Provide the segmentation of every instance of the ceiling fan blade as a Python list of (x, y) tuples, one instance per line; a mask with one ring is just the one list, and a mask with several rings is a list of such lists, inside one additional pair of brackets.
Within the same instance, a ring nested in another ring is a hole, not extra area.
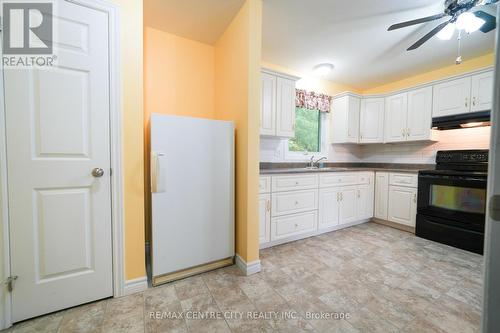
[(474, 15), (479, 18), (484, 20), (485, 22), (481, 28), (479, 29), (484, 33), (486, 33), (496, 28), (496, 17), (493, 16), (483, 11), (479, 10), (479, 11), (474, 12)]
[(436, 20), (449, 15), (442, 13), (422, 18), (404, 22), (392, 25), (388, 28), (388, 32), (389, 31), (418, 24)]
[(408, 51), (415, 50), (435, 35), (447, 25), (450, 21), (447, 21), (440, 24), (424, 36), (411, 46), (406, 50)]

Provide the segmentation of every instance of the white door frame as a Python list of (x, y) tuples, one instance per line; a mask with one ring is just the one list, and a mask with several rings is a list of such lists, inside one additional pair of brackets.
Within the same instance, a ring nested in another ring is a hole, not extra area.
[[(99, 0), (63, 0), (71, 3), (104, 12), (108, 15), (109, 37), (109, 52), (110, 118), (111, 179), (112, 247), (113, 269), (113, 297), (119, 297), (124, 295), (125, 277), (124, 248), (123, 203), (122, 143), (121, 85), (120, 80), (120, 63), (119, 59), (120, 51), (119, 42), (120, 36), (119, 23), (119, 7), (107, 1)], [(0, 222), (2, 222), (3, 233), (2, 246), (4, 265), (3, 269), (4, 273), (0, 282), (1, 294), (6, 290), (2, 284), (10, 274), (10, 249), (7, 171), (6, 130), (3, 82), (3, 68), (0, 67), (1, 74), (0, 83), (0, 137), (0, 197), (1, 211)], [(7, 293), (4, 303), (0, 304), (0, 330), (12, 326), (11, 309), (11, 294)]]

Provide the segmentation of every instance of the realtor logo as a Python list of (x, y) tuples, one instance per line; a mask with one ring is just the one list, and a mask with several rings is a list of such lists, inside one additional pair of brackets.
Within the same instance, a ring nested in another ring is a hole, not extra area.
[(53, 3), (21, 3), (14, 2), (3, 4), (4, 23), (3, 26), (4, 30), (3, 49), (3, 54), (30, 55), (36, 54), (41, 55), (52, 54), (53, 50), (52, 44), (53, 36), (53, 20), (52, 22), (53, 7)]

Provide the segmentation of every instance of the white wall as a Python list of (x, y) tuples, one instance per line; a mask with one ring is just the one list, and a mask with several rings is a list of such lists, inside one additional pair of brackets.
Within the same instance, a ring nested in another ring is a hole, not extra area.
[[(436, 133), (437, 142), (427, 142), (405, 143), (389, 144), (357, 145), (330, 145), (328, 157), (328, 162), (372, 162), (430, 164), (434, 163), (436, 152), (440, 150), (471, 149), (489, 149), (491, 127), (489, 127), (440, 131)], [(265, 138), (261, 138), (260, 151), (261, 162), (286, 162), (285, 155), (286, 141)]]

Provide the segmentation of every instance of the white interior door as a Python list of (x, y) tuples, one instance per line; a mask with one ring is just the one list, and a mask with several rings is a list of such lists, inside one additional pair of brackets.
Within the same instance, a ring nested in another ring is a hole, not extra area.
[[(60, 0), (54, 22), (55, 37), (54, 50), (57, 55), (57, 66), (37, 69), (5, 69), (5, 98), (8, 162), (8, 178), (12, 275), (18, 276), (12, 294), (12, 314), (14, 322), (95, 300), (111, 296), (113, 291), (112, 278), (109, 104), (108, 41), (108, 21), (106, 13)], [(102, 168), (104, 173), (100, 178), (92, 175), (93, 168)]]

